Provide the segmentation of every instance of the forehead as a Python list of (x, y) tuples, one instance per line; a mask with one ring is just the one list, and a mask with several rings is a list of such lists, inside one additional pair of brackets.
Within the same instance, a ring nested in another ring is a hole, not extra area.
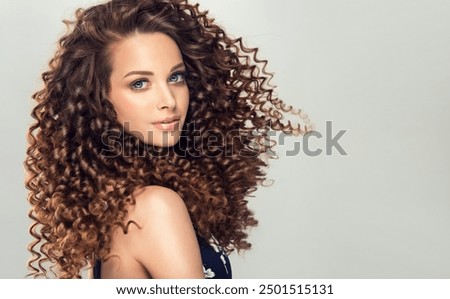
[(114, 43), (111, 47), (111, 56), (113, 72), (125, 72), (137, 69), (144, 69), (155, 72), (162, 71), (167, 71), (174, 65), (183, 61), (181, 53), (176, 43), (172, 38), (165, 34), (157, 32), (158, 33), (138, 33)]

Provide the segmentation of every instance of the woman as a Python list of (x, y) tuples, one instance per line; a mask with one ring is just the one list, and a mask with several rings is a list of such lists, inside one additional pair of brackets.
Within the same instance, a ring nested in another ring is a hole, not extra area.
[[(33, 257), (29, 263), (32, 276), (49, 276), (50, 272), (61, 278), (80, 278), (84, 270), (93, 268), (95, 278), (231, 278), (231, 269), (227, 254), (234, 250), (249, 249), (246, 230), (257, 223), (245, 200), (264, 180), (264, 171), (274, 143), (267, 134), (270, 129), (296, 135), (310, 130), (308, 116), (284, 105), (267, 85), (271, 75), (263, 71), (267, 61), (256, 59), (257, 49), (246, 48), (240, 38), (232, 39), (195, 5), (179, 0), (114, 0), (107, 3), (77, 11), (75, 22), (66, 22), (69, 31), (59, 40), (58, 50), (49, 64), (49, 70), (43, 73), (44, 88), (32, 96), (38, 102), (32, 113), (36, 121), (29, 129), (29, 145), (25, 165), (29, 175), (26, 183), (32, 208), (29, 214), (34, 223), (29, 231), (35, 239), (29, 247)], [(304, 127), (281, 121), (286, 112), (298, 114), (305, 123)]]

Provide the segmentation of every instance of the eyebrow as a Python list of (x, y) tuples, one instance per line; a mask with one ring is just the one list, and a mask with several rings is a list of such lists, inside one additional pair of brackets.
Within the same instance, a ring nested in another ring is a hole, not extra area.
[[(155, 74), (151, 71), (138, 70), (136, 71), (132, 71), (126, 74), (123, 78), (133, 75), (153, 75)], [(170, 72), (174, 71), (174, 70), (184, 66), (184, 63), (182, 62), (174, 66), (170, 69)]]

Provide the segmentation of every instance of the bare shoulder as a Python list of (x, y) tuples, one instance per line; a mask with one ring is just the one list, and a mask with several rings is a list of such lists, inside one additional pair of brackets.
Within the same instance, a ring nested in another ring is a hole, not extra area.
[(174, 190), (165, 187), (153, 185), (154, 186), (148, 186), (138, 189), (134, 194), (136, 201), (136, 205), (129, 209), (129, 218), (144, 224), (148, 221), (150, 221), (155, 217), (159, 217), (163, 216), (168, 217), (174, 217), (181, 216), (178, 214), (188, 214), (187, 209), (183, 200)]
[(186, 206), (183, 200), (178, 193), (168, 188), (160, 186), (148, 186), (138, 189), (134, 194), (136, 200), (136, 204), (130, 208), (127, 219), (136, 223), (136, 227), (141, 229), (134, 229), (129, 233), (133, 233), (140, 238), (144, 235), (149, 236), (153, 236), (155, 239), (159, 237), (160, 233), (165, 231), (175, 233), (182, 231), (189, 234), (194, 231), (192, 223)]
[(134, 195), (137, 203), (130, 207), (127, 218), (127, 222), (132, 222), (137, 225), (129, 225), (129, 230), (125, 233), (116, 234), (115, 239), (125, 246), (130, 257), (140, 265), (152, 278), (203, 278), (203, 273), (200, 252), (194, 228), (184, 201), (174, 190), (160, 186), (147, 186), (136, 191)]

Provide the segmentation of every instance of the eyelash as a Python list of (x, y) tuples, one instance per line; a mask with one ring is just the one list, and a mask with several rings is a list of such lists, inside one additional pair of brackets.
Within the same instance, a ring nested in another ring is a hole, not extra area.
[(134, 81), (130, 84), (130, 88), (136, 91), (140, 91), (144, 88), (139, 88), (135, 86), (136, 84), (141, 83), (143, 82), (148, 84), (150, 82), (146, 79), (139, 79), (135, 81)]
[(173, 73), (170, 77), (170, 78), (174, 76), (181, 76), (183, 77), (181, 81), (174, 82), (176, 83), (180, 83), (185, 81), (187, 76), (187, 75), (186, 71), (178, 71), (180, 72)]
[[(135, 85), (143, 82), (148, 84), (150, 80), (146, 79), (139, 79), (134, 81), (130, 84), (130, 88), (136, 91), (141, 91), (144, 89), (143, 87), (139, 88), (138, 89)], [(182, 71), (174, 73), (169, 77), (169, 79), (175, 76), (182, 76), (182, 79), (179, 81), (174, 82), (174, 84), (178, 84), (183, 83), (186, 81), (187, 73), (188, 72)]]

